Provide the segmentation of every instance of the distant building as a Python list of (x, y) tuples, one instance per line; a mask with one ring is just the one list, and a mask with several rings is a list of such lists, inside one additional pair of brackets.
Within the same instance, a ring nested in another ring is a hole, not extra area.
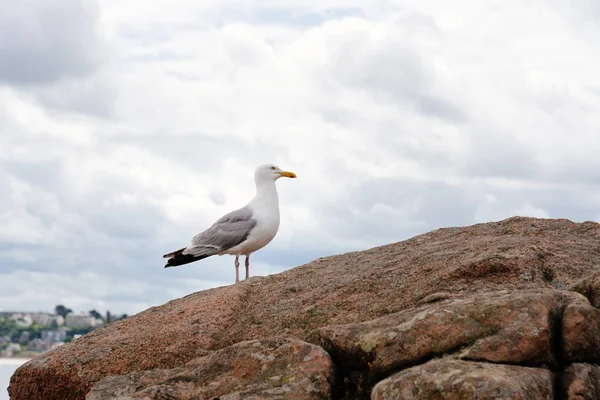
[(38, 352), (43, 352), (48, 350), (48, 345), (41, 339), (38, 338), (31, 340), (27, 346), (28, 350), (32, 350)]
[(29, 331), (22, 331), (19, 337), (19, 342), (22, 343), (27, 343), (29, 340), (31, 335)]
[(44, 352), (55, 348), (65, 343), (64, 340), (66, 339), (69, 328), (62, 328), (41, 330), (41, 338), (37, 338), (29, 341), (26, 349), (38, 352)]
[(19, 352), (22, 350), (21, 345), (17, 343), (10, 343), (7, 348), (8, 351)]
[(50, 326), (55, 316), (52, 315), (48, 313), (31, 313), (29, 314), (33, 321), (43, 326)]
[(51, 326), (55, 321), (57, 326), (64, 326), (65, 320), (63, 316), (48, 313), (40, 312), (31, 313), (25, 312), (0, 312), (0, 319), (4, 319), (16, 322), (18, 325), (27, 327), (34, 323), (44, 326)]
[(52, 326), (54, 322), (58, 326), (64, 325), (65, 321), (64, 317), (57, 315), (46, 313), (29, 313), (29, 314), (33, 321), (43, 326)]
[(95, 326), (96, 322), (95, 318), (88, 316), (90, 315), (84, 314), (76, 315), (72, 314), (68, 314), (66, 318), (65, 325), (68, 327), (91, 327)]
[(16, 343), (10, 343), (4, 350), (0, 351), (0, 356), (9, 357), (10, 357), (17, 353), (21, 352), (22, 349), (20, 345)]
[(50, 344), (63, 341), (66, 339), (67, 335), (67, 330), (65, 329), (58, 329), (56, 330), (42, 330), (41, 333), (41, 338), (45, 343)]
[(8, 319), (15, 322), (18, 326), (23, 327), (28, 327), (32, 325), (33, 321), (30, 315), (26, 313), (17, 313), (19, 314), (14, 314)]
[(0, 318), (9, 319), (13, 316), (11, 315), (18, 314), (15, 312), (8, 312), (0, 311)]

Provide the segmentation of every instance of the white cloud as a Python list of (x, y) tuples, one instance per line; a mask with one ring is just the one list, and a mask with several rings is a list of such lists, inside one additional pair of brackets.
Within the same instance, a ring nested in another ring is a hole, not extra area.
[(538, 218), (550, 218), (550, 214), (545, 210), (528, 203), (524, 203), (515, 213), (515, 215), (531, 217)]
[[(480, 2), (461, 9), (441, 0), (360, 2), (339, 0), (272, 2), (128, 0), (64, 0), (54, 8), (39, 0), (0, 12), (0, 54), (15, 56), (0, 71), (0, 183), (7, 193), (0, 201), (0, 294), (1, 309), (22, 305), (36, 309), (60, 301), (73, 308), (109, 308), (116, 312), (132, 312), (194, 290), (233, 282), (233, 261), (227, 257), (212, 258), (186, 267), (164, 270), (161, 255), (182, 245), (224, 213), (242, 205), (253, 195), (252, 170), (261, 163), (274, 162), (299, 174), (296, 181), (279, 181), (282, 217), (280, 233), (270, 246), (253, 255), (253, 274), (274, 273), (325, 255), (401, 240), (437, 227), (495, 220), (516, 214), (581, 220), (597, 218), (600, 195), (599, 120), (600, 92), (598, 28), (590, 17), (599, 11), (593, 2)], [(42, 281), (50, 282), (43, 290), (33, 290)]]

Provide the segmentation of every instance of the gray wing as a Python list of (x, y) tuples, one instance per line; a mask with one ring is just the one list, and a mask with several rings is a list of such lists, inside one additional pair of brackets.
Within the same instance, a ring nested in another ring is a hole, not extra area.
[(256, 224), (256, 220), (252, 218), (253, 213), (249, 208), (244, 207), (227, 214), (215, 222), (210, 228), (194, 237), (188, 246), (183, 252), (183, 254), (190, 254), (196, 256), (205, 256), (217, 254), (233, 247), (245, 241)]

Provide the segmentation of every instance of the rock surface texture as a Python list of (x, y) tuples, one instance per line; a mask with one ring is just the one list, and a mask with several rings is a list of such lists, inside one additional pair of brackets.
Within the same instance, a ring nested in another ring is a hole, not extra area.
[(503, 221), (460, 228), (444, 228), (405, 241), (364, 251), (324, 258), (277, 275), (250, 279), (239, 284), (195, 293), (106, 326), (24, 364), (12, 376), (9, 392), (13, 400), (128, 399), (403, 399), (560, 399), (598, 399), (600, 376), (597, 364), (600, 360), (600, 225), (594, 222), (574, 223), (570, 221), (514, 217)]
[(380, 382), (374, 387), (372, 395), (373, 400), (398, 399), (408, 400), (427, 399), (460, 400), (465, 399), (492, 400), (503, 399), (538, 400), (553, 400), (552, 373), (546, 369), (486, 363), (482, 362), (468, 362), (457, 360), (445, 359), (432, 361), (400, 372)]
[(600, 367), (595, 365), (575, 363), (566, 368), (564, 374), (563, 383), (566, 390), (564, 398), (571, 400), (589, 400), (600, 399)]
[(553, 351), (554, 344), (561, 340), (561, 331), (554, 329), (566, 304), (589, 304), (584, 297), (574, 293), (540, 289), (534, 290), (485, 292), (403, 311), (363, 323), (323, 327), (316, 330), (309, 340), (319, 344), (344, 366), (360, 370), (368, 370), (377, 375), (384, 375), (400, 369), (416, 365), (425, 360), (451, 353), (464, 360), (537, 366), (558, 367), (559, 361)]
[(142, 398), (147, 399), (214, 399), (258, 398), (287, 399), (317, 399), (330, 397), (334, 374), (333, 364), (329, 356), (322, 348), (295, 339), (275, 338), (266, 340), (242, 342), (188, 362), (185, 366), (173, 369), (159, 369), (135, 372), (125, 375), (105, 378), (95, 385), (85, 399), (89, 400), (128, 399)]

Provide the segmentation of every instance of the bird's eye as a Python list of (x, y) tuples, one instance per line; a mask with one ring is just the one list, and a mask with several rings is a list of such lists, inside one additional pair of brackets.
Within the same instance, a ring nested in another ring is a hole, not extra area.
[(271, 170), (275, 170), (276, 169), (273, 165), (271, 168)]

